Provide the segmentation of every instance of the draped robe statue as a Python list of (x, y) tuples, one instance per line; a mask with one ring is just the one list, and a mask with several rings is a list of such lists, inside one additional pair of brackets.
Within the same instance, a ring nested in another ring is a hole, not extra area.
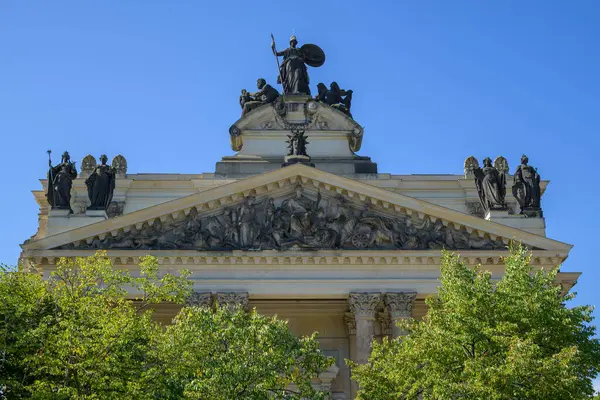
[(485, 211), (494, 210), (506, 210), (507, 206), (505, 202), (506, 186), (506, 178), (505, 173), (501, 173), (493, 166), (490, 158), (486, 158), (483, 160), (484, 168), (476, 168), (474, 171), (476, 185), (481, 203)]
[(72, 181), (77, 177), (77, 172), (74, 163), (70, 161), (70, 155), (66, 150), (62, 156), (61, 163), (53, 167), (49, 161), (48, 183), (47, 199), (52, 209), (63, 209), (72, 211), (70, 204), (71, 196)]
[(306, 65), (317, 67), (321, 66), (325, 60), (325, 54), (318, 46), (308, 44), (304, 45), (300, 48), (296, 47), (298, 43), (295, 36), (290, 37), (290, 47), (280, 52), (276, 52), (274, 40), (272, 43), (272, 50), (276, 57), (283, 56), (283, 60), (280, 67), (278, 82), (282, 84), (284, 94), (302, 94), (309, 95), (311, 94), (309, 86), (310, 81)]
[(106, 164), (107, 160), (107, 155), (100, 155), (101, 164), (95, 167), (94, 171), (90, 175), (85, 182), (88, 190), (88, 194), (91, 204), (88, 208), (88, 210), (106, 210), (112, 201), (115, 184), (115, 173), (114, 169)]
[(529, 165), (528, 164), (528, 157), (524, 154), (521, 159), (521, 165), (518, 166), (514, 176), (514, 184), (512, 188), (513, 194), (519, 203), (521, 210), (521, 214), (531, 214), (525, 211), (538, 211), (534, 214), (541, 216), (540, 211), (541, 190), (540, 189), (540, 176), (535, 168)]

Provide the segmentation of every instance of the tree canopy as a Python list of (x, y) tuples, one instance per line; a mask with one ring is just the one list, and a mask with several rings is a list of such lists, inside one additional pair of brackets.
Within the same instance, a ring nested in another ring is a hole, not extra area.
[[(76, 399), (213, 399), (320, 398), (323, 394), (312, 390), (310, 380), (330, 365), (331, 361), (320, 352), (315, 336), (298, 338), (291, 333), (284, 321), (238, 310), (183, 307), (170, 327), (165, 328), (152, 319), (152, 304), (162, 302), (182, 303), (190, 292), (192, 283), (187, 277), (187, 271), (159, 276), (156, 258), (150, 257), (141, 258), (139, 276), (115, 269), (108, 258), (100, 253), (92, 257), (61, 259), (48, 280), (37, 274), (24, 271), (0, 271), (0, 398)], [(296, 392), (285, 391), (290, 382), (298, 388)], [(128, 293), (137, 293), (136, 302), (128, 298)]]
[(600, 367), (600, 342), (594, 337), (595, 329), (592, 325), (592, 308), (588, 306), (568, 307), (564, 304), (573, 298), (575, 294), (565, 294), (556, 282), (558, 268), (548, 271), (533, 268), (530, 263), (530, 254), (521, 245), (512, 245), (509, 256), (505, 259), (505, 274), (496, 283), (489, 272), (465, 266), (457, 255), (445, 252), (443, 257), (438, 295), (427, 298), (428, 312), (422, 320), (405, 322), (402, 327), (410, 333), (406, 337), (374, 344), (369, 364), (354, 366), (353, 374), (360, 386), (359, 398), (371, 400), (408, 399), (481, 399), (498, 400), (527, 399), (536, 400), (589, 399), (593, 394), (592, 380), (597, 374)]

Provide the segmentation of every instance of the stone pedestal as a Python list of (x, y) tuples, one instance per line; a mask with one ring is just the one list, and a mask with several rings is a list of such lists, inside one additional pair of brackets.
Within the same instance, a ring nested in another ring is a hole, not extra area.
[(399, 322), (404, 319), (412, 318), (412, 307), (417, 294), (416, 292), (398, 292), (396, 293), (386, 293), (383, 299), (391, 318), (392, 326), (392, 333), (393, 337), (405, 336), (406, 332), (401, 329), (397, 324)]
[(104, 210), (100, 210), (101, 214), (95, 215), (80, 214), (74, 214), (69, 211), (71, 210), (57, 209), (51, 209), (48, 213), (48, 217), (46, 231), (48, 236), (58, 233), (88, 225), (106, 220), (108, 218)]
[(50, 209), (48, 213), (48, 217), (49, 219), (54, 218), (68, 218), (72, 213), (72, 211), (68, 209)]
[[(485, 213), (485, 220), (496, 222), (508, 226), (519, 229), (542, 236), (545, 236), (545, 219), (539, 216), (535, 217), (528, 216), (525, 214), (509, 214), (509, 210), (491, 210)], [(541, 210), (539, 210), (540, 214)]]
[(105, 210), (92, 210), (88, 209), (85, 213), (86, 216), (89, 217), (99, 218), (108, 219), (108, 216)]
[(312, 167), (316, 166), (311, 162), (311, 157), (302, 155), (289, 155), (284, 157), (284, 162), (281, 167), (284, 167), (295, 164), (301, 164)]

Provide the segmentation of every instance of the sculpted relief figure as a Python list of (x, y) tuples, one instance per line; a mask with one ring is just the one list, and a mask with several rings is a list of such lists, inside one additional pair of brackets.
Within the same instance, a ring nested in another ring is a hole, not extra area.
[(90, 175), (85, 181), (87, 187), (89, 199), (91, 203), (87, 210), (107, 210), (112, 200), (115, 187), (115, 170), (106, 164), (108, 160), (107, 156), (103, 154), (100, 157), (101, 164), (96, 166)]
[(309, 85), (310, 81), (307, 69), (307, 65), (314, 67), (318, 67), (324, 64), (325, 58), (325, 54), (318, 46), (309, 44), (304, 45), (300, 48), (297, 48), (298, 41), (295, 36), (291, 36), (289, 48), (279, 52), (276, 49), (275, 42), (272, 36), (271, 48), (276, 57), (283, 57), (283, 61), (280, 63), (278, 82), (282, 84), (284, 94), (302, 94), (309, 95), (311, 94)]
[(288, 135), (288, 139), (286, 142), (288, 145), (288, 156), (308, 156), (306, 148), (307, 144), (309, 144), (303, 130), (293, 130), (292, 135)]
[(542, 217), (542, 212), (540, 206), (541, 193), (540, 184), (540, 176), (535, 168), (529, 165), (528, 166), (529, 158), (524, 154), (521, 158), (521, 163), (517, 168), (514, 177), (514, 183), (512, 189), (513, 194), (520, 206), (520, 213), (528, 216), (535, 217), (533, 216)]
[(473, 171), (478, 194), (482, 205), (485, 211), (496, 210), (507, 210), (507, 206), (505, 202), (506, 186), (506, 174), (501, 172), (492, 165), (492, 160), (486, 157), (483, 161), (483, 168), (475, 168)]
[(209, 250), (213, 251), (237, 249), (264, 249), (285, 250), (293, 247), (309, 249), (400, 249), (404, 250), (449, 249), (481, 249), (504, 248), (502, 241), (479, 237), (476, 233), (457, 229), (440, 221), (432, 222), (429, 218), (418, 219), (407, 216), (390, 217), (363, 203), (356, 202), (339, 196), (324, 199), (319, 191), (308, 194), (301, 185), (296, 185), (293, 193), (279, 200), (270, 197), (258, 202), (253, 196), (245, 197), (240, 204), (203, 216), (194, 208), (186, 217), (163, 223), (158, 219), (141, 229), (134, 228), (127, 233), (121, 232), (92, 242), (80, 241), (77, 248), (163, 249)]
[(353, 92), (352, 90), (344, 90), (340, 88), (336, 81), (330, 84), (330, 89), (328, 89), (324, 83), (320, 83), (317, 85), (318, 93), (315, 99), (320, 102), (327, 104), (351, 117), (352, 117), (350, 111)]
[(277, 90), (267, 83), (265, 79), (259, 78), (257, 81), (257, 85), (258, 91), (254, 93), (249, 93), (243, 88), (240, 97), (240, 105), (242, 109), (242, 116), (262, 105), (272, 103), (280, 96), (279, 92)]
[[(70, 210), (70, 214), (73, 212), (70, 205), (72, 182), (77, 176), (77, 171), (74, 162), (71, 162), (69, 153), (65, 151), (62, 156), (61, 163), (53, 167), (50, 159), (49, 161), (48, 184), (48, 188), (46, 197), (52, 209), (59, 209)], [(50, 151), (48, 153), (50, 156)]]

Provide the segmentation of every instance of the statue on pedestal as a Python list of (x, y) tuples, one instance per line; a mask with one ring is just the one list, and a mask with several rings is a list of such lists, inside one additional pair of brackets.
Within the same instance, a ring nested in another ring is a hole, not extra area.
[(508, 210), (505, 200), (506, 188), (506, 176), (504, 172), (501, 172), (492, 165), (492, 160), (487, 156), (483, 161), (483, 168), (476, 168), (473, 170), (478, 194), (482, 205), (485, 211), (496, 210)]
[(280, 95), (278, 91), (270, 85), (266, 83), (266, 79), (260, 78), (257, 81), (257, 85), (258, 91), (254, 93), (249, 93), (243, 88), (240, 97), (240, 105), (242, 109), (242, 116), (243, 116), (261, 105), (274, 102)]
[(352, 90), (344, 90), (340, 88), (336, 81), (330, 84), (330, 89), (328, 89), (324, 83), (320, 83), (317, 85), (318, 93), (315, 99), (320, 102), (327, 104), (351, 117), (352, 117), (350, 111), (353, 92)]
[(52, 209), (60, 209), (69, 210), (71, 214), (73, 212), (70, 205), (72, 182), (77, 176), (77, 171), (74, 162), (71, 162), (70, 156), (67, 151), (64, 152), (61, 159), (61, 163), (53, 167), (50, 158), (50, 150), (48, 150), (49, 160), (48, 185), (47, 199)]
[(323, 65), (325, 58), (325, 54), (318, 46), (310, 44), (304, 44), (301, 48), (297, 48), (298, 41), (295, 36), (291, 36), (290, 41), (290, 47), (280, 52), (276, 50), (275, 42), (272, 34), (271, 48), (276, 57), (282, 56), (284, 58), (280, 66), (277, 58), (279, 72), (278, 83), (282, 84), (284, 94), (300, 94), (309, 95), (311, 94), (309, 85), (310, 81), (306, 65), (317, 67)]
[(101, 164), (96, 166), (85, 182), (88, 190), (88, 196), (91, 203), (87, 210), (107, 210), (112, 201), (115, 184), (115, 170), (106, 164), (108, 159), (106, 155), (104, 154), (100, 156)]
[(517, 200), (521, 209), (520, 213), (530, 217), (542, 217), (542, 211), (540, 205), (541, 196), (540, 181), (540, 176), (537, 172), (537, 169), (529, 165), (528, 164), (528, 157), (524, 154), (521, 158), (521, 163), (517, 168), (514, 177), (514, 184), (512, 188), (513, 195)]

